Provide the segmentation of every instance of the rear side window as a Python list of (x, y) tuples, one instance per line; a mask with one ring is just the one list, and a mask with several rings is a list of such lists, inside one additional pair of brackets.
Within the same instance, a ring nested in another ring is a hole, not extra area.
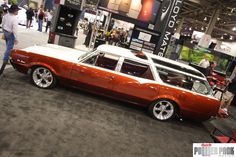
[(207, 81), (197, 79), (190, 76), (173, 71), (162, 68), (156, 67), (157, 70), (160, 77), (162, 81), (168, 84), (182, 88), (198, 93), (205, 95), (212, 95), (212, 91), (210, 86), (209, 85)]
[(190, 90), (192, 89), (193, 83), (191, 79), (192, 78), (183, 74), (172, 71), (165, 69), (156, 67), (157, 70), (162, 81), (168, 84), (183, 88)]
[(154, 78), (150, 68), (149, 65), (147, 65), (133, 61), (126, 59), (125, 59), (121, 68), (121, 73), (127, 74), (129, 75), (138, 77), (147, 79), (152, 80), (154, 80)]

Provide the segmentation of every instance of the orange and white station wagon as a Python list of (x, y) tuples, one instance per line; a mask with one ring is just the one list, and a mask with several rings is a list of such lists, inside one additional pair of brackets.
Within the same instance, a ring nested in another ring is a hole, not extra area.
[(114, 98), (123, 101), (142, 106), (147, 107), (152, 117), (158, 120), (163, 121), (171, 119), (177, 115), (180, 117), (186, 117), (201, 120), (205, 120), (217, 115), (220, 105), (220, 101), (213, 96), (213, 92), (205, 76), (197, 70), (187, 65), (173, 61), (168, 59), (144, 52), (134, 52), (130, 50), (113, 46), (105, 45), (101, 45), (95, 51), (87, 53), (73, 49), (67, 48), (61, 46), (48, 44), (44, 46), (34, 46), (19, 50), (13, 50), (11, 56), (11, 62), (14, 68), (23, 73), (30, 73), (33, 84), (40, 88), (53, 88), (57, 83), (82, 89), (87, 91)]

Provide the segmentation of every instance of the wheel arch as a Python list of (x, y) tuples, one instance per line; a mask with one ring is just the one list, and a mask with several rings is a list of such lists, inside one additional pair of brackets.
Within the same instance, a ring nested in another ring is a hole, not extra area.
[(155, 102), (163, 99), (166, 100), (172, 101), (175, 105), (177, 109), (177, 114), (179, 115), (181, 111), (180, 106), (180, 101), (176, 98), (173, 96), (166, 95), (162, 95), (157, 97), (151, 102), (151, 104)]
[(34, 68), (42, 66), (43, 67), (48, 68), (54, 75), (58, 76), (58, 74), (55, 69), (51, 66), (47, 64), (39, 62), (34, 62), (36, 63), (32, 63), (30, 67), (31, 67), (30, 70), (31, 68), (31, 72)]

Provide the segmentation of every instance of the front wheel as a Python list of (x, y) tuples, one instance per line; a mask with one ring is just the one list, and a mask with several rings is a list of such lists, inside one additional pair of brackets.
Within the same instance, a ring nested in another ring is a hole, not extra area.
[(149, 107), (149, 112), (153, 118), (161, 121), (166, 121), (171, 119), (175, 117), (177, 109), (176, 110), (176, 105), (173, 101), (165, 99), (161, 99), (159, 100), (158, 100), (152, 103)]
[(51, 88), (53, 88), (56, 84), (56, 78), (54, 74), (48, 69), (44, 67), (37, 67), (33, 69), (31, 74), (31, 78), (34, 85), (40, 88), (46, 89)]

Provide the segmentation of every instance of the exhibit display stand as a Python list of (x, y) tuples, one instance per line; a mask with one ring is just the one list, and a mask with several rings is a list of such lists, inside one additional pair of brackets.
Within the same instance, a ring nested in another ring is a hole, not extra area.
[(75, 47), (75, 43), (77, 38), (78, 37), (74, 36), (78, 23), (79, 19), (79, 15), (80, 15), (83, 2), (83, 0), (66, 0), (62, 1), (59, 0), (55, 2), (55, 4), (54, 15), (52, 21), (52, 25), (50, 30), (48, 43), (56, 44), (68, 47), (73, 48)]

